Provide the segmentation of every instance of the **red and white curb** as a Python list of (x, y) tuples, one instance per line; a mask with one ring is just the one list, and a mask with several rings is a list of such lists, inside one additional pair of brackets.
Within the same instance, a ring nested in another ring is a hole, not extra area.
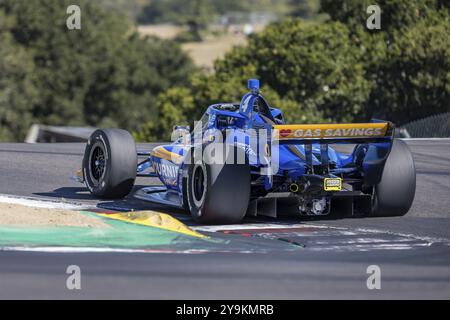
[(385, 230), (345, 227), (306, 223), (300, 224), (267, 224), (263, 223), (257, 224), (206, 226), (191, 227), (196, 231), (209, 232), (214, 232), (247, 236), (254, 236), (269, 239), (273, 239), (282, 240), (291, 243), (296, 243), (303, 244), (305, 248), (315, 251), (362, 251), (385, 250), (405, 250), (423, 247), (429, 247), (435, 244), (450, 246), (450, 239), (436, 238), (396, 232)]

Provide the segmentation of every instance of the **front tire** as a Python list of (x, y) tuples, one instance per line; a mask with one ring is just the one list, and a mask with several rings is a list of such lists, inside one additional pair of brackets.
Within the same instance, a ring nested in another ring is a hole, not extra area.
[(137, 154), (135, 144), (133, 139), (129, 132), (119, 129), (98, 129), (90, 137), (87, 144), (83, 160), (83, 174), (86, 186), (95, 197), (112, 199), (125, 197), (132, 190), (136, 176), (137, 160)]
[[(228, 161), (224, 164), (208, 164), (212, 161), (202, 161), (201, 163), (191, 164), (188, 169), (188, 177), (186, 181), (187, 192), (187, 203), (192, 216), (195, 221), (204, 224), (227, 224), (238, 223), (242, 220), (246, 213), (250, 197), (250, 167), (248, 163), (242, 164), (236, 164), (232, 161)], [(227, 152), (229, 158), (233, 153)], [(237, 154), (236, 147), (234, 154)], [(231, 147), (227, 146), (228, 151)]]
[(395, 139), (390, 153), (386, 161), (380, 183), (374, 187), (373, 193), (372, 216), (382, 216), (386, 217), (395, 216), (403, 216), (408, 212), (414, 200), (416, 185), (416, 174), (413, 156), (406, 143), (401, 140)]

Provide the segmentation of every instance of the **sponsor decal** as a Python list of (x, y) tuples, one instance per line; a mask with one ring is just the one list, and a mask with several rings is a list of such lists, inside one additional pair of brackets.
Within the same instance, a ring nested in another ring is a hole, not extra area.
[(324, 190), (327, 191), (341, 191), (342, 189), (342, 179), (340, 178), (325, 178), (324, 181)]
[(324, 130), (320, 129), (305, 129), (307, 130), (299, 129), (294, 131), (293, 136), (298, 138), (309, 137), (315, 138), (316, 137), (361, 137), (381, 136), (382, 132), (381, 128), (350, 128), (348, 129), (328, 129)]
[(177, 178), (178, 168), (176, 166), (165, 163), (156, 163), (156, 168), (159, 175), (162, 176), (170, 178)]
[(155, 148), (149, 153), (153, 156), (160, 159), (164, 159), (175, 163), (179, 163), (181, 161), (182, 157), (182, 156), (174, 152), (167, 150), (162, 146), (160, 146)]
[(312, 138), (349, 138), (368, 137), (366, 138), (375, 137), (381, 137), (385, 135), (387, 130), (387, 123), (380, 123), (378, 124), (346, 124), (324, 125), (286, 125), (274, 126), (274, 129), (278, 129), (278, 135), (281, 139)]
[(282, 137), (289, 137), (287, 136), (291, 135), (291, 130), (289, 129), (281, 129), (279, 135)]
[(242, 109), (241, 109), (243, 113), (247, 113), (248, 107), (249, 107), (249, 103), (252, 97), (250, 94), (244, 101), (242, 105)]
[(167, 185), (174, 186), (176, 186), (178, 181), (178, 167), (165, 160), (161, 160), (163, 161), (161, 163), (155, 162), (154, 166), (155, 164), (156, 171), (160, 177), (163, 182)]

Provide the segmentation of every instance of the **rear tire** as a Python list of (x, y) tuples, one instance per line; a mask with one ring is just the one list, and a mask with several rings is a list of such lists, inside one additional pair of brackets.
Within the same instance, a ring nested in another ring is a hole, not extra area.
[(404, 141), (395, 139), (390, 153), (384, 167), (382, 177), (380, 183), (374, 187), (372, 203), (372, 216), (382, 216), (386, 217), (393, 216), (403, 216), (408, 212), (414, 200), (416, 185), (416, 174), (414, 162), (411, 152)]
[[(246, 213), (250, 197), (250, 183), (251, 181), (249, 164), (236, 164), (229, 160), (225, 165), (215, 164), (208, 164), (212, 161), (203, 161), (203, 162), (189, 165), (188, 172), (188, 177), (186, 183), (187, 202), (192, 216), (195, 221), (204, 224), (227, 224), (238, 223), (242, 220)], [(228, 151), (232, 146), (226, 146)], [(227, 153), (229, 157), (233, 153)]]
[(87, 144), (83, 160), (83, 174), (86, 185), (91, 193), (97, 197), (102, 198), (122, 198), (129, 194), (133, 187), (136, 176), (137, 160), (137, 154), (135, 144), (133, 139), (129, 132), (119, 129), (98, 129), (90, 137)]

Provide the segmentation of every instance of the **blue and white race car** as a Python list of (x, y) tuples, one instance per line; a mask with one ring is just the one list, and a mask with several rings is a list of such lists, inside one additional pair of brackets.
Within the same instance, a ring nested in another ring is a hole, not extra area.
[[(200, 121), (196, 123), (193, 130), (188, 127), (176, 126), (173, 135), (173, 143), (156, 147), (152, 150), (137, 152), (133, 138), (127, 131), (116, 129), (99, 129), (92, 134), (86, 146), (81, 177), (92, 194), (100, 198), (121, 198), (129, 194), (133, 188), (136, 177), (158, 177), (165, 186), (148, 186), (136, 191), (134, 197), (187, 209), (196, 221), (207, 224), (228, 223), (238, 223), (246, 215), (264, 215), (274, 217), (287, 213), (310, 216), (317, 216), (335, 213), (364, 216), (397, 216), (406, 214), (411, 206), (415, 195), (416, 179), (413, 158), (407, 146), (403, 141), (394, 139), (394, 126), (391, 122), (374, 120), (368, 123), (338, 124), (309, 124), (287, 125), (281, 110), (271, 107), (260, 93), (258, 80), (253, 79), (248, 82), (250, 92), (245, 95), (240, 103), (222, 103), (209, 106)], [(351, 153), (340, 153), (330, 145), (349, 144), (355, 145)]]

